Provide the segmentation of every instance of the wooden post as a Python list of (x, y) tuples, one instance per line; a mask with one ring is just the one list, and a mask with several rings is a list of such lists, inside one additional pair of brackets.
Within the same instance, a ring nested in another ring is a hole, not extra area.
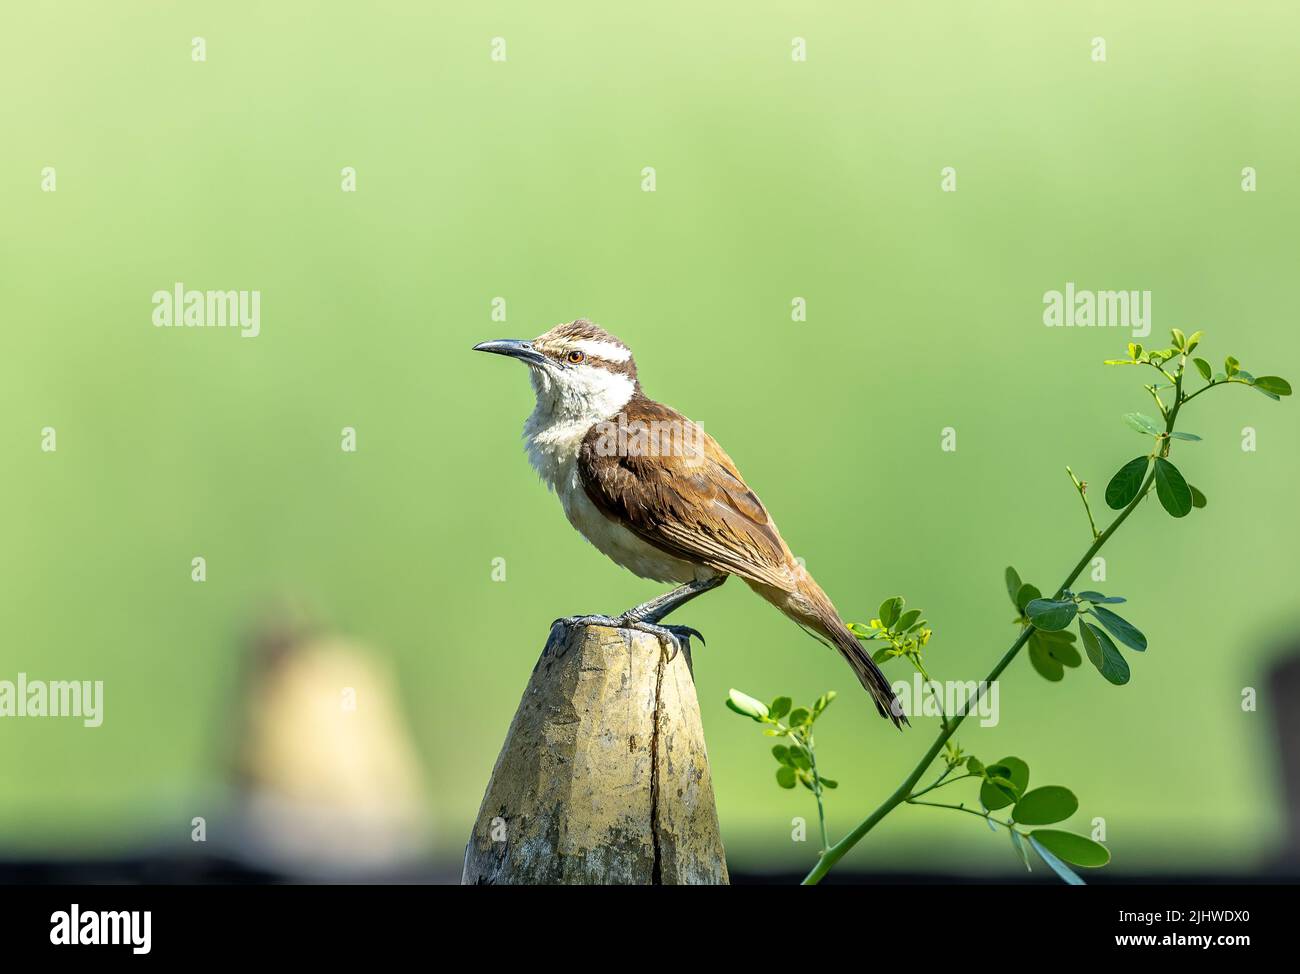
[(493, 771), (467, 848), (462, 882), (468, 884), (727, 884), (728, 878), (688, 650), (669, 661), (655, 636), (630, 630), (557, 624), (552, 630), (522, 698)]

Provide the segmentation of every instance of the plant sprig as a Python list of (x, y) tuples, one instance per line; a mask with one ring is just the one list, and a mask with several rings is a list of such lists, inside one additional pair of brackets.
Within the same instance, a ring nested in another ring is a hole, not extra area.
[(778, 763), (776, 782), (782, 789), (793, 789), (800, 784), (813, 793), (817, 804), (823, 853), (829, 847), (823, 796), (825, 790), (838, 788), (838, 781), (820, 775), (817, 765), (813, 725), (835, 698), (835, 691), (828, 691), (816, 700), (811, 707), (794, 708), (792, 698), (780, 695), (768, 705), (734, 688), (729, 691), (726, 705), (735, 712), (765, 726), (764, 736), (788, 739), (789, 744), (775, 744), (771, 751)]
[[(1022, 631), (956, 714), (941, 714), (940, 732), (916, 766), (882, 803), (837, 843), (827, 846), (824, 811), (811, 754), (809, 766), (823, 824), (823, 851), (802, 883), (815, 885), (877, 824), (900, 805), (933, 805), (983, 817), (992, 829), (1006, 827), (1016, 850), (1028, 866), (1026, 843), (1066, 882), (1082, 882), (1066, 863), (1095, 867), (1110, 859), (1105, 847), (1086, 837), (1038, 827), (1024, 833), (1019, 826), (1040, 824), (1039, 816), (1079, 808), (1072, 792), (1057, 785), (1028, 791), (1028, 768), (1017, 788), (1018, 758), (1005, 758), (986, 767), (963, 753), (952, 737), (994, 682), (1028, 644), (1031, 665), (1047, 680), (1057, 681), (1082, 661), (1068, 626), (1075, 621), (1088, 659), (1111, 684), (1127, 683), (1131, 673), (1114, 640), (1141, 653), (1148, 645), (1144, 635), (1109, 607), (1124, 600), (1097, 592), (1071, 592), (1070, 586), (1154, 488), (1160, 505), (1175, 518), (1185, 518), (1195, 507), (1205, 507), (1205, 495), (1192, 486), (1169, 458), (1174, 441), (1195, 442), (1201, 438), (1177, 428), (1179, 414), (1192, 400), (1219, 386), (1246, 385), (1275, 400), (1291, 394), (1291, 383), (1278, 376), (1256, 376), (1244, 371), (1234, 356), (1225, 356), (1222, 372), (1215, 373), (1206, 360), (1193, 355), (1204, 335), (1198, 331), (1189, 337), (1174, 328), (1170, 349), (1149, 350), (1130, 342), (1127, 359), (1110, 359), (1106, 364), (1153, 368), (1163, 380), (1145, 386), (1160, 413), (1160, 420), (1137, 413), (1124, 416), (1127, 425), (1152, 439), (1151, 451), (1122, 465), (1105, 487), (1106, 505), (1119, 514), (1099, 532), (1087, 496), (1087, 484), (1066, 468), (1088, 515), (1091, 543), (1050, 598), (1011, 569), (1006, 570), (1006, 585)], [(928, 639), (912, 634), (924, 631), (918, 615), (902, 626), (902, 597), (889, 598), (870, 627), (854, 627), (854, 634), (866, 641), (881, 637), (890, 644), (874, 655), (879, 661), (903, 657), (926, 676), (921, 650)], [(981, 779), (981, 809), (918, 800), (922, 795), (976, 776)], [(936, 783), (916, 791), (923, 774), (941, 758), (946, 768)], [(754, 719), (777, 724), (766, 733), (789, 736), (792, 729), (767, 711)], [(1206, 384), (1187, 392), (1188, 362)], [(997, 820), (991, 812), (1012, 805), (1010, 817)], [(996, 809), (985, 798), (1006, 802)]]

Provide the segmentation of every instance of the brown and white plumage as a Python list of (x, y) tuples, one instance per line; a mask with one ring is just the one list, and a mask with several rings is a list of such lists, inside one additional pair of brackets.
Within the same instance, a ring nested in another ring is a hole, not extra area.
[[(582, 319), (558, 326), (531, 342), (489, 342), (477, 347), (521, 358), (531, 366), (537, 405), (524, 430), (531, 463), (559, 497), (570, 522), (599, 550), (637, 575), (657, 580), (687, 583), (736, 575), (783, 613), (839, 650), (873, 698), (879, 711), (899, 724), (905, 720), (885, 677), (842, 621), (828, 597), (791, 553), (766, 509), (718, 443), (687, 417), (643, 395), (630, 349), (598, 326)], [(645, 430), (668, 430), (676, 437), (670, 450), (610, 449), (611, 443), (632, 443)]]

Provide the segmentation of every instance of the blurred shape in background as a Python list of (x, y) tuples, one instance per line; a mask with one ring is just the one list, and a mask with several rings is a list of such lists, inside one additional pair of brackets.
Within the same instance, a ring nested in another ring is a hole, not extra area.
[(1282, 806), (1285, 816), (1286, 840), (1276, 872), (1291, 876), (1300, 875), (1300, 646), (1278, 661), (1269, 672), (1268, 685), (1271, 692), (1271, 708), (1275, 714), (1277, 738), (1277, 757), (1283, 794)]
[(254, 637), (244, 680), (239, 690), (242, 717), (234, 747), (237, 840), (228, 853), (253, 868), (290, 877), (314, 879), (384, 878), (429, 855), (431, 829), (420, 764), (391, 670), (370, 651), (340, 636), (316, 632), (295, 610), (282, 611)]

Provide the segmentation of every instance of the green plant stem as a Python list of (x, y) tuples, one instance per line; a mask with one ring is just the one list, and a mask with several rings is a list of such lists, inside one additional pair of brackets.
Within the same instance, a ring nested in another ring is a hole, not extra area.
[(928, 674), (918, 656), (907, 653), (907, 657), (917, 671), (923, 678), (923, 683), (934, 699), (939, 713), (941, 727), (947, 727), (947, 716), (944, 711), (943, 702), (934, 686), (935, 681)]
[(1086, 493), (1086, 487), (1073, 473), (1070, 467), (1067, 465), (1067, 471), (1081, 499), (1087, 515), (1092, 535), (1095, 540), (1099, 535)]
[(912, 801), (939, 788), (964, 780), (971, 778), (977, 778), (982, 776), (967, 773), (956, 778), (948, 779), (946, 774), (935, 783), (911, 795), (908, 800)]
[(967, 808), (963, 806), (932, 802), (918, 801), (912, 797), (906, 800), (908, 804), (952, 810), (968, 813), (1010, 829), (1012, 827), (1010, 822), (997, 819), (987, 812)]
[[(947, 720), (940, 733), (912, 771), (887, 799), (843, 838), (822, 855), (803, 881), (803, 885), (816, 885), (834, 865), (896, 807), (907, 801), (912, 791), (947, 742), (978, 704), (988, 686), (992, 684), (1015, 658), (1034, 630), (1032, 625), (1027, 625), (986, 678), (970, 696), (962, 710)], [(1089, 564), (1091, 560), (1133, 512), (1151, 489), (1155, 475), (1154, 468), (1149, 471), (1141, 488), (1135, 496), (1088, 548), (1058, 588), (1054, 597), (1059, 599)], [(1175, 383), (1174, 404), (1167, 417), (1166, 433), (1172, 432), (1179, 411), (1184, 402), (1181, 389), (1182, 369)]]
[(825, 819), (824, 806), (822, 794), (822, 786), (817, 767), (811, 736), (804, 748), (809, 758), (810, 766), (814, 781), (814, 793), (818, 809), (822, 848), (822, 856), (831, 848)]

